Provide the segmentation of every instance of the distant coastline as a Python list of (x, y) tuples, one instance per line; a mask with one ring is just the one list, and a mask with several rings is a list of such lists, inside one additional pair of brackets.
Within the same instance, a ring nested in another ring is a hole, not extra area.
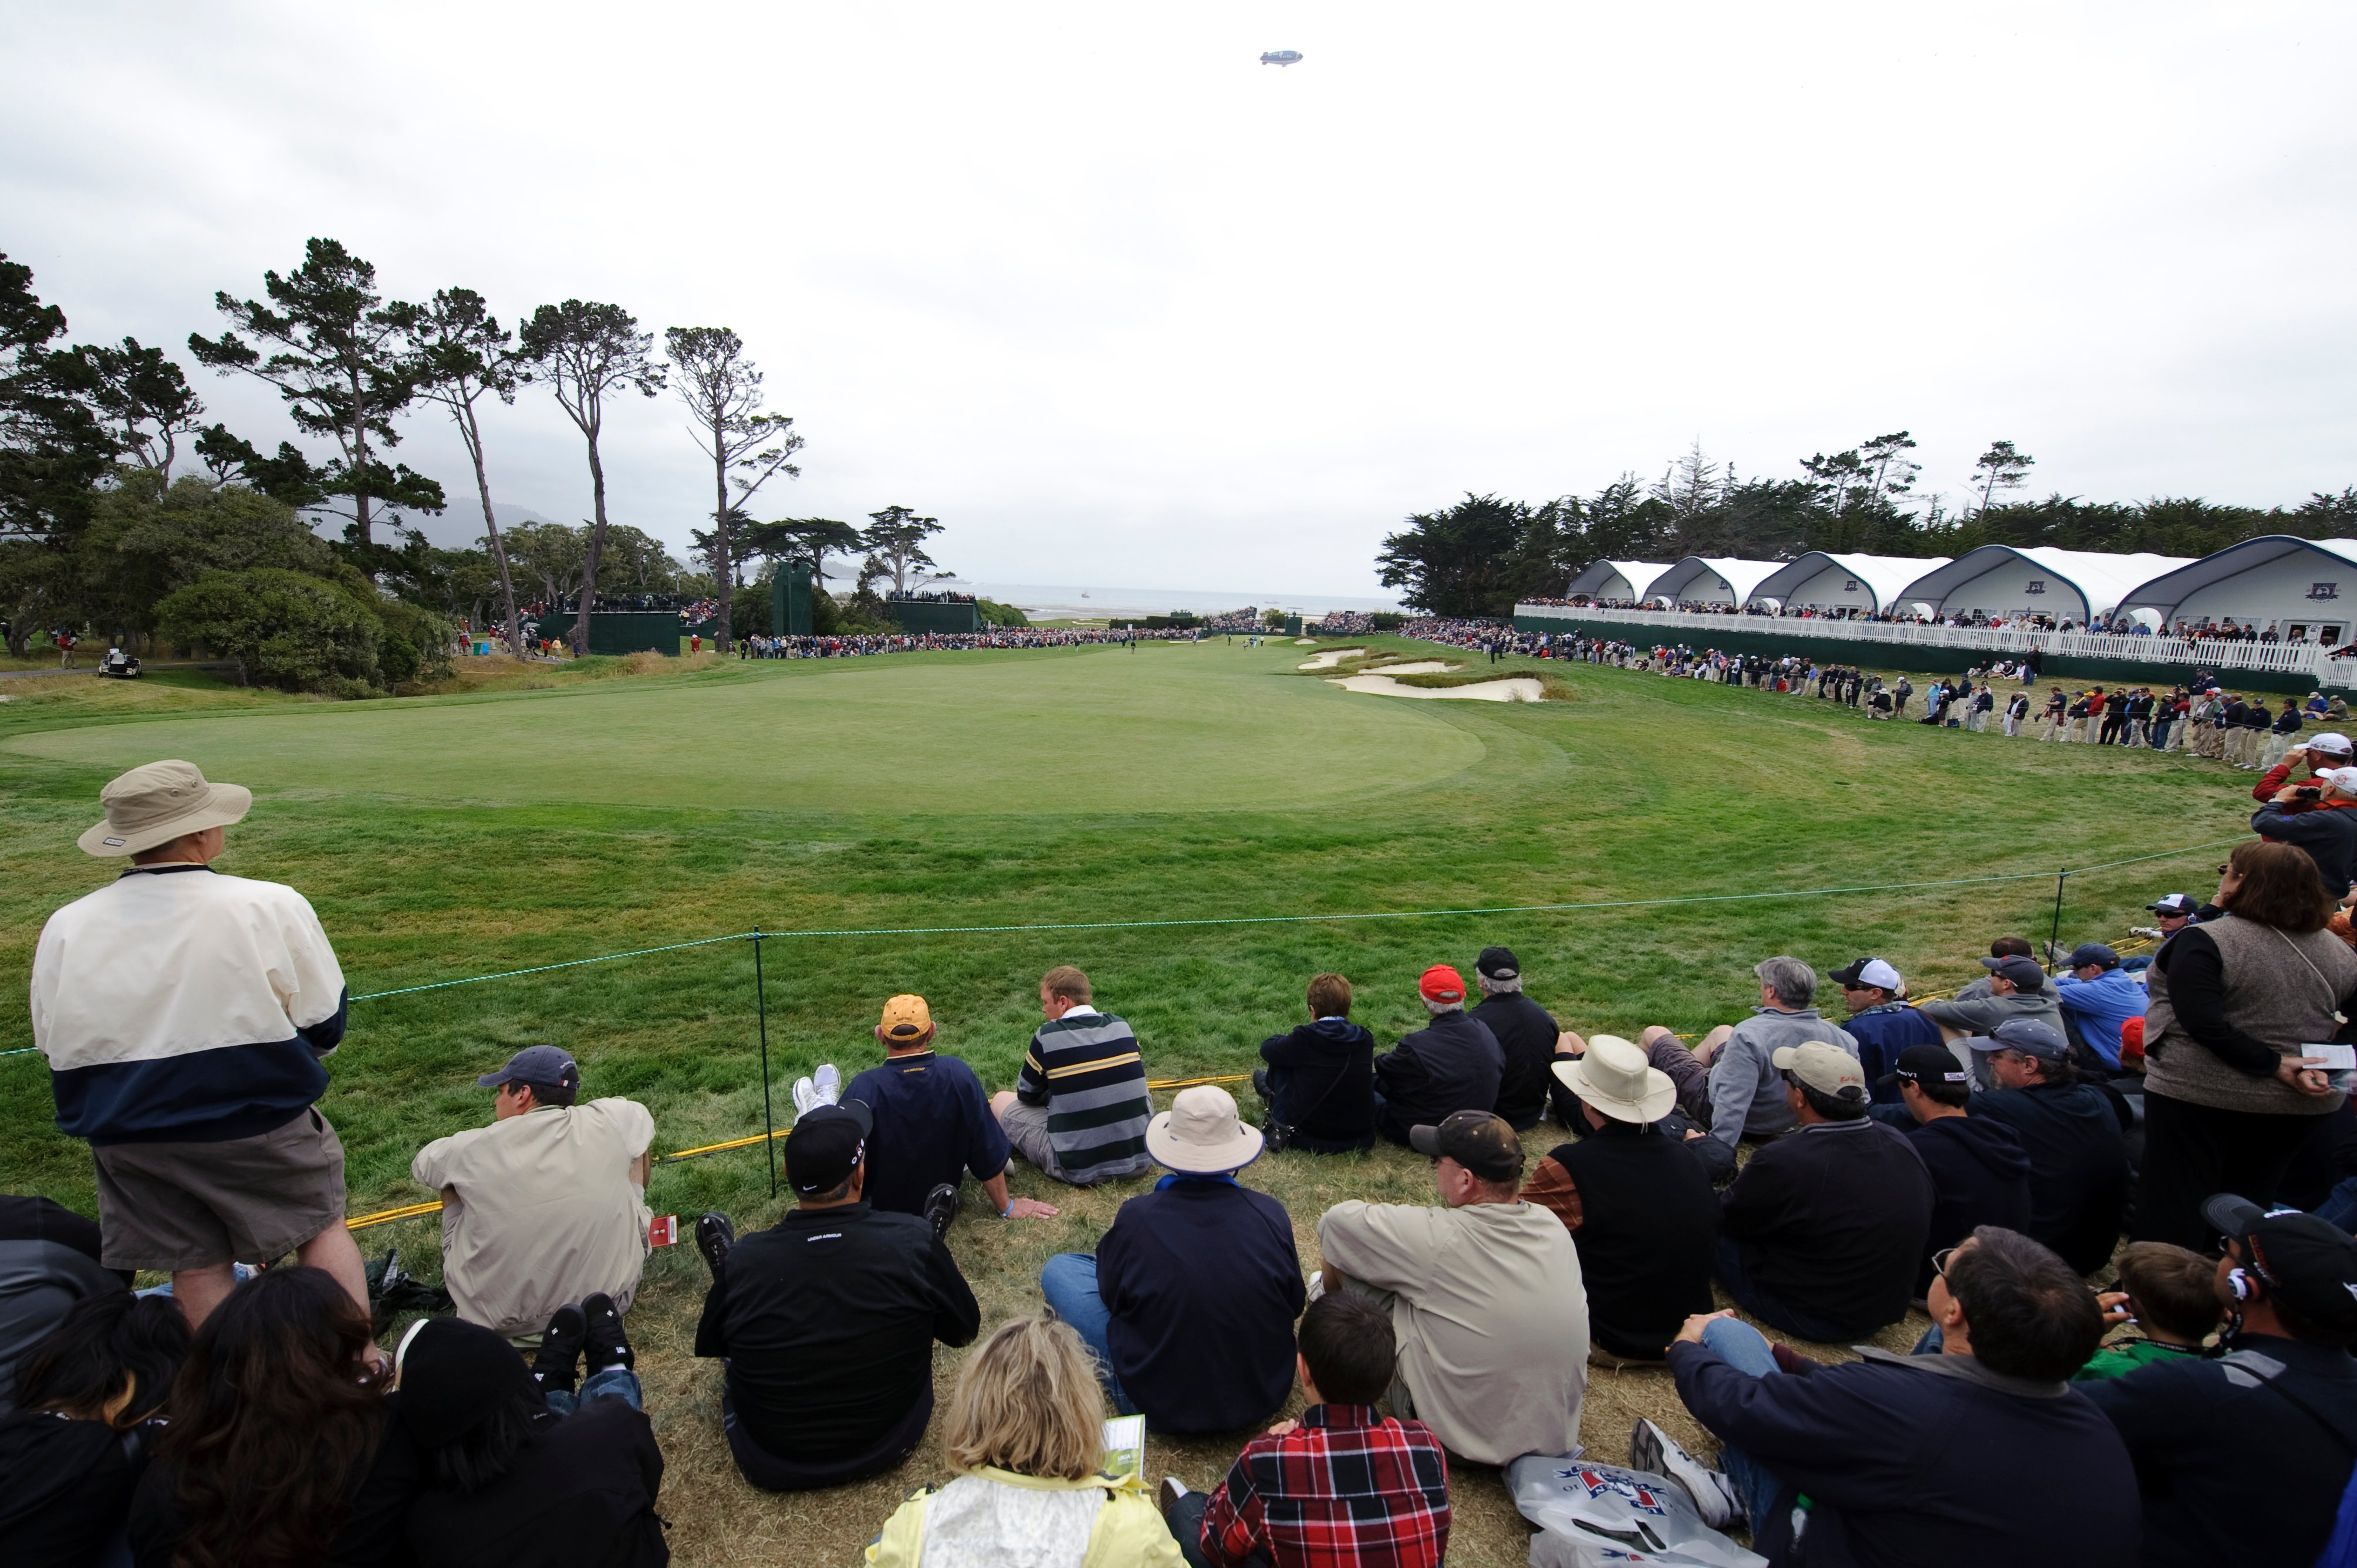
[(1051, 585), (1007, 584), (960, 578), (949, 586), (1016, 606), (1039, 620), (1157, 614), (1178, 610), (1201, 613), (1245, 607), (1297, 609), (1312, 615), (1342, 610), (1370, 612), (1399, 609), (1394, 598), (1308, 592), (1288, 593), (1275, 589), (1220, 591), (1162, 589), (1092, 585)]

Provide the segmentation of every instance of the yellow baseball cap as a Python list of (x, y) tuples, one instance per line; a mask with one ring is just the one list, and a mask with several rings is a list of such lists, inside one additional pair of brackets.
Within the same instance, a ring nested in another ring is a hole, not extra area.
[(914, 1042), (930, 1034), (933, 1026), (926, 1000), (920, 994), (900, 994), (892, 997), (884, 1004), (879, 1027), (885, 1039), (902, 1043)]

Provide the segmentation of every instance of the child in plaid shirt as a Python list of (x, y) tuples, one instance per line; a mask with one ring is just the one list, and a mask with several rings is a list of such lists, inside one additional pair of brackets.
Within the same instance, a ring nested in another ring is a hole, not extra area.
[(1450, 1520), (1446, 1458), (1439, 1443), (1421, 1422), (1383, 1417), (1375, 1407), (1394, 1376), (1395, 1348), (1389, 1311), (1361, 1294), (1342, 1292), (1311, 1302), (1299, 1325), (1297, 1371), (1308, 1404), (1298, 1421), (1283, 1421), (1247, 1444), (1220, 1487), (1207, 1497), (1167, 1477), (1160, 1491), (1166, 1520), (1191, 1568), (1437, 1568), (1445, 1559)]

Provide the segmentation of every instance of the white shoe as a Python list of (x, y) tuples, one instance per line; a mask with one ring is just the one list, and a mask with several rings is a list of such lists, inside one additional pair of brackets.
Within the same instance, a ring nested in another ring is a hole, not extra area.
[(813, 1107), (821, 1102), (815, 1084), (811, 1077), (805, 1076), (797, 1079), (791, 1091), (798, 1117), (807, 1113)]
[(1717, 1530), (1743, 1519), (1743, 1508), (1726, 1475), (1703, 1466), (1652, 1421), (1640, 1418), (1631, 1433), (1630, 1467), (1663, 1476), (1675, 1483), (1691, 1497), (1705, 1524)]
[(814, 1076), (814, 1088), (819, 1102), (830, 1105), (838, 1104), (842, 1087), (841, 1074), (833, 1063), (827, 1063), (821, 1066)]

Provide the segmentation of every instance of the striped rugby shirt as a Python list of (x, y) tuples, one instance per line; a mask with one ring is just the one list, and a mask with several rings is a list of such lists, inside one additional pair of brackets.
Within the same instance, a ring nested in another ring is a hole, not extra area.
[(1145, 1133), (1154, 1112), (1138, 1044), (1124, 1019), (1077, 1006), (1059, 1019), (1047, 1021), (1034, 1033), (1015, 1090), (1022, 1104), (1048, 1107), (1048, 1134), (1058, 1163), (1066, 1174), (1078, 1179), (1103, 1167), (1137, 1164), (1146, 1158)]

